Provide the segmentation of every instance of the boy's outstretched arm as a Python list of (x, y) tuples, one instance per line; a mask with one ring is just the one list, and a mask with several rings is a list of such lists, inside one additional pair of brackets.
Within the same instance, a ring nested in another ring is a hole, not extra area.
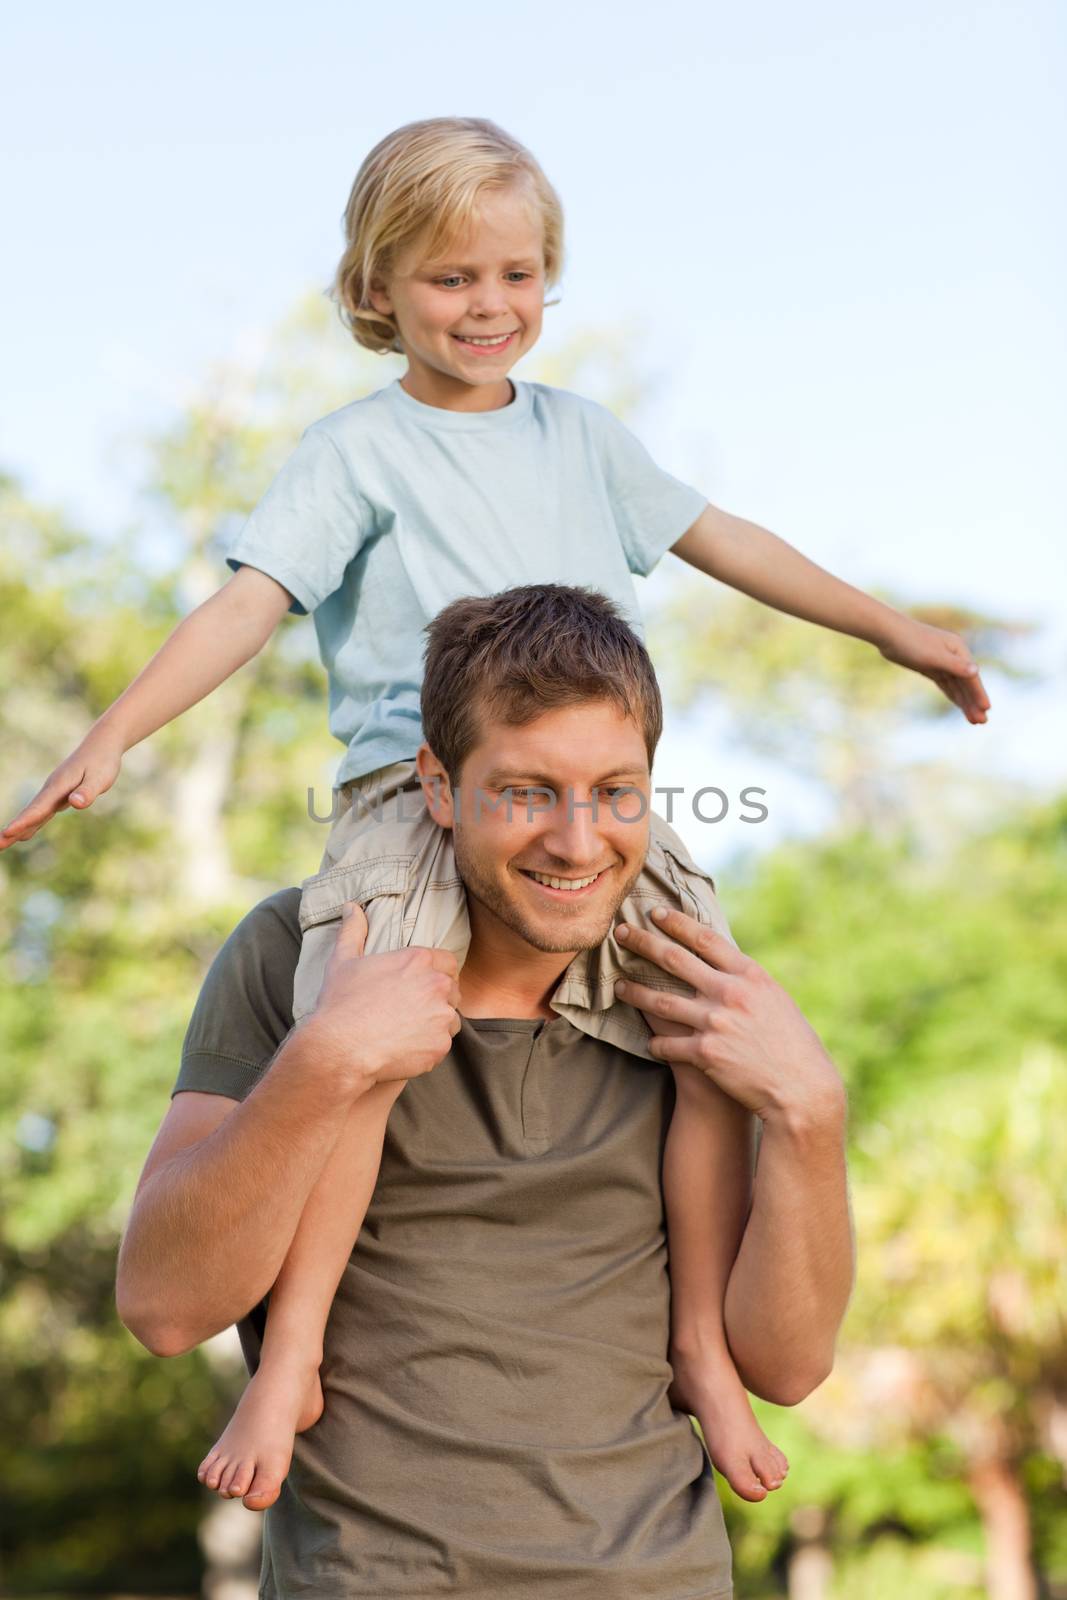
[(32, 800), (0, 832), (0, 852), (31, 837), (58, 812), (70, 806), (83, 810), (114, 784), (126, 751), (208, 695), (260, 650), (289, 607), (292, 597), (282, 585), (253, 567), (243, 566), (218, 592), (186, 616), (129, 687), (98, 719), (75, 750), (55, 769)]
[(780, 611), (862, 639), (876, 646), (886, 659), (928, 676), (973, 724), (986, 723), (990, 702), (969, 649), (958, 635), (911, 618), (831, 575), (767, 529), (709, 505), (673, 548), (673, 552), (699, 570)]

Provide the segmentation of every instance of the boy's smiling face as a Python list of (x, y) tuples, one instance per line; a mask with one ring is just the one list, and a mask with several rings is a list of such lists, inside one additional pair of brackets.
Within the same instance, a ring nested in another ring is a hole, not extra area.
[(387, 285), (372, 286), (369, 297), (375, 309), (394, 317), (409, 366), (402, 385), (416, 400), (447, 409), (478, 411), (497, 409), (511, 402), (507, 372), (535, 343), (541, 331), (545, 285), (543, 238), (533, 191), (523, 179), (504, 188), (484, 191), (471, 230), (451, 242), (447, 255), (427, 262), (413, 252), (401, 258)]

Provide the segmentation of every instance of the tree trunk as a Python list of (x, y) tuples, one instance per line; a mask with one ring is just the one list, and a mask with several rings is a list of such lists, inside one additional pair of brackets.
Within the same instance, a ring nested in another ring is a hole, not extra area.
[(255, 1600), (258, 1593), (264, 1521), (262, 1512), (250, 1512), (239, 1500), (223, 1500), (212, 1493), (211, 1501), (198, 1530), (198, 1539), (206, 1562), (201, 1593), (204, 1600)]
[(1037, 1600), (1038, 1590), (1031, 1558), (1031, 1529), (1029, 1509), (1014, 1461), (1004, 1457), (988, 1457), (970, 1463), (968, 1481), (981, 1515), (986, 1538), (987, 1593), (991, 1600)]
[(226, 900), (232, 889), (232, 872), (223, 823), (223, 811), (232, 782), (237, 752), (238, 728), (249, 686), (231, 681), (218, 687), (211, 698), (210, 716), (214, 725), (207, 735), (201, 737), (191, 760), (173, 786), (173, 814), (179, 866), (179, 891), (185, 900), (198, 905), (212, 905)]
[(830, 1592), (833, 1573), (833, 1558), (826, 1542), (828, 1516), (823, 1508), (813, 1505), (797, 1507), (790, 1517), (790, 1525), (795, 1541), (788, 1562), (787, 1586), (788, 1600), (825, 1600)]

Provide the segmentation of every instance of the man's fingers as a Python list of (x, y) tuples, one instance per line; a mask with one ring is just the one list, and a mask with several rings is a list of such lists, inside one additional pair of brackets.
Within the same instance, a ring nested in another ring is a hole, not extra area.
[[(355, 945), (355, 954), (364, 954), (368, 932), (368, 923), (364, 907), (358, 901), (349, 901), (342, 907), (341, 924), (338, 940)], [(458, 977), (459, 968), (456, 956), (450, 951), (443, 948), (410, 946), (411, 949), (425, 948), (429, 956), (432, 969), (440, 972), (454, 980)], [(459, 996), (458, 984), (453, 983), (455, 997), (450, 1003), (458, 1006)]]
[(362, 955), (365, 947), (368, 929), (367, 919), (362, 906), (357, 902), (352, 901), (346, 903), (342, 909), (341, 924), (338, 941), (354, 947), (356, 954)]
[(709, 966), (721, 973), (736, 975), (744, 971), (748, 958), (728, 939), (681, 911), (668, 909), (654, 917), (661, 934), (624, 923), (615, 929), (616, 937), (624, 947), (650, 959), (668, 971), (699, 989), (706, 988)]
[(434, 969), (454, 978), (458, 976), (459, 967), (456, 956), (449, 950), (438, 947), (429, 947), (431, 955), (431, 964)]
[(635, 1008), (664, 1020), (676, 1022), (696, 1029), (708, 1027), (707, 998), (693, 999), (662, 991), (641, 983), (629, 980), (619, 980), (615, 987), (617, 996)]
[(701, 1053), (701, 1037), (698, 1033), (688, 1035), (653, 1035), (648, 1042), (648, 1047), (655, 1059), (673, 1063), (685, 1063), (704, 1071), (703, 1057)]

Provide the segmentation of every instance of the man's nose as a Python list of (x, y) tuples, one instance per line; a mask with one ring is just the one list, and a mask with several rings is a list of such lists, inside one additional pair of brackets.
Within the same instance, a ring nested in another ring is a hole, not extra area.
[(586, 797), (571, 791), (560, 794), (553, 809), (550, 826), (542, 837), (546, 849), (559, 860), (578, 867), (602, 865), (606, 852), (598, 820), (604, 802), (600, 797), (591, 795)]

